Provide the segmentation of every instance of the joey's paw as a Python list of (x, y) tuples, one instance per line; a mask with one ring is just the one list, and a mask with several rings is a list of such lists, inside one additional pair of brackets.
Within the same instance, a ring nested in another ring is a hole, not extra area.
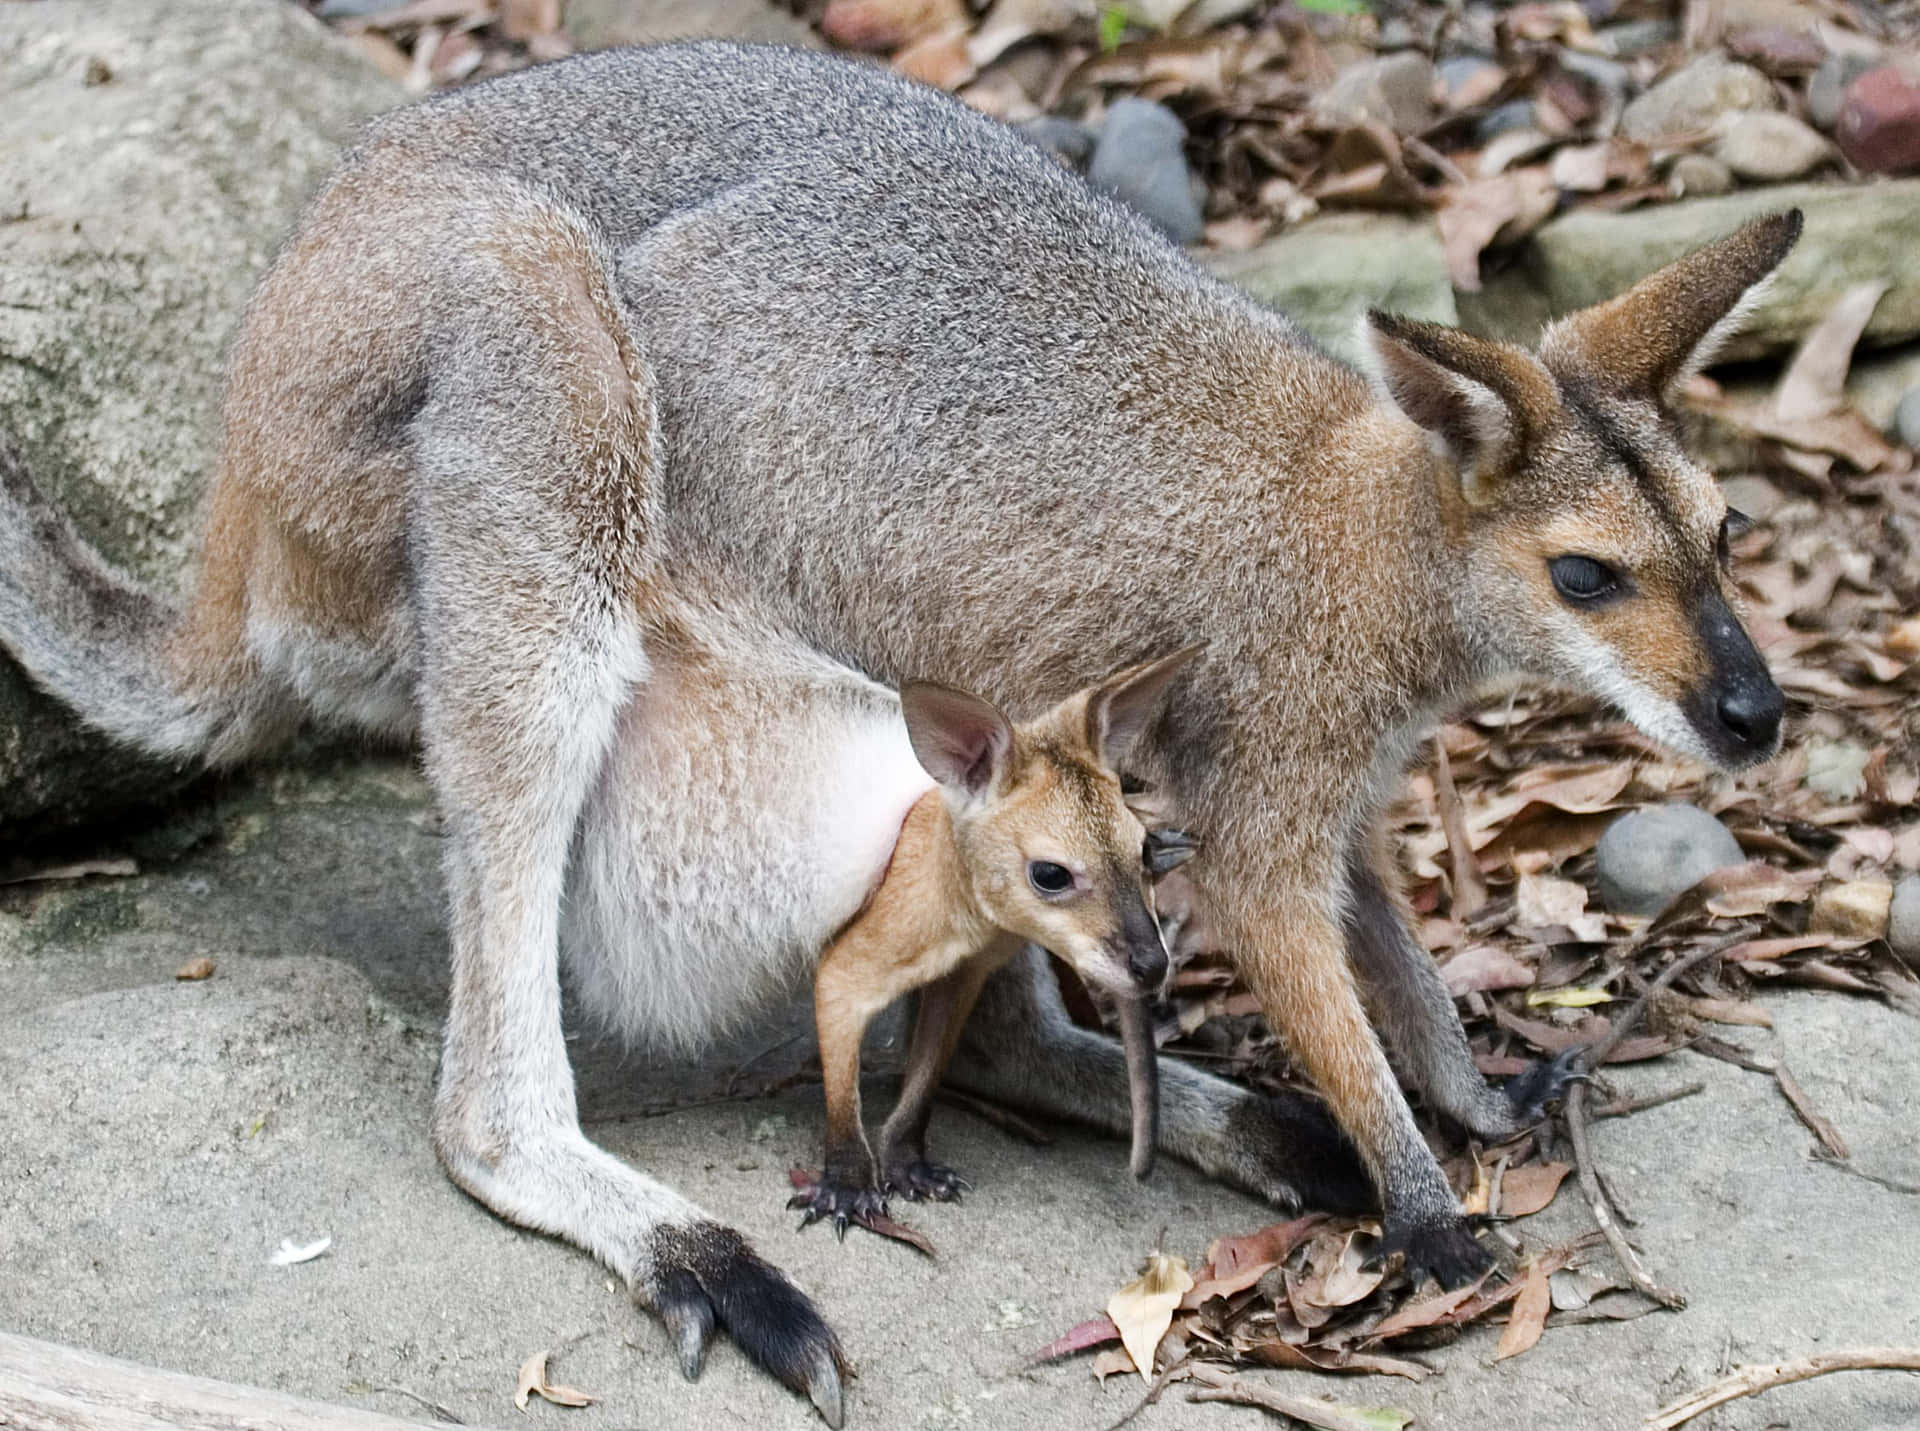
[(1588, 1076), (1582, 1064), (1583, 1044), (1562, 1051), (1550, 1061), (1536, 1061), (1506, 1082), (1502, 1089), (1510, 1107), (1517, 1128), (1525, 1128), (1538, 1122), (1545, 1116), (1548, 1106), (1562, 1097), (1571, 1084)]
[(971, 1183), (951, 1168), (920, 1158), (890, 1160), (882, 1183), (887, 1193), (904, 1197), (914, 1202), (929, 1200), (948, 1202), (960, 1201), (964, 1192), (971, 1190)]
[(690, 1380), (699, 1377), (709, 1341), (716, 1327), (725, 1331), (751, 1360), (793, 1390), (807, 1395), (830, 1427), (841, 1428), (844, 1417), (844, 1380), (852, 1371), (837, 1338), (812, 1303), (786, 1276), (758, 1256), (739, 1233), (716, 1222), (667, 1225), (653, 1235), (650, 1273), (641, 1290), (665, 1323), (684, 1373)]
[(1408, 1275), (1416, 1286), (1429, 1274), (1448, 1290), (1459, 1287), (1482, 1275), (1493, 1264), (1493, 1258), (1475, 1237), (1465, 1218), (1455, 1214), (1416, 1221), (1387, 1216), (1383, 1236), (1369, 1262), (1377, 1263), (1396, 1252), (1405, 1253)]
[(787, 1203), (788, 1209), (801, 1210), (804, 1214), (800, 1225), (803, 1229), (817, 1221), (830, 1221), (837, 1237), (843, 1240), (849, 1222), (865, 1223), (887, 1216), (888, 1207), (884, 1193), (870, 1182), (846, 1178), (827, 1171), (817, 1180), (802, 1184), (797, 1174), (794, 1179), (796, 1190)]

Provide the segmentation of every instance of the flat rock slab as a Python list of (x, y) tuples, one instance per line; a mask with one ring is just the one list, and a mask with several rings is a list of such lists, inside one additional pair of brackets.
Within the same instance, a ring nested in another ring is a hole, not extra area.
[[(435, 872), (440, 844), (420, 783), (398, 762), (362, 762), (229, 788), (201, 850), (137, 878), (0, 888), (0, 1079), (10, 1103), (0, 1138), (0, 1327), (117, 1356), (424, 1420), (435, 1402), (472, 1424), (521, 1425), (510, 1398), (519, 1364), (552, 1349), (551, 1375), (601, 1398), (582, 1412), (536, 1405), (529, 1416), (581, 1428), (813, 1427), (812, 1413), (720, 1345), (698, 1385), (680, 1380), (661, 1329), (582, 1254), (496, 1221), (442, 1178), (425, 1139), (445, 962)], [(1083, 1360), (1023, 1372), (1020, 1356), (1100, 1309), (1165, 1226), (1165, 1247), (1198, 1258), (1211, 1238), (1271, 1222), (1267, 1209), (1166, 1162), (1144, 1188), (1127, 1178), (1123, 1145), (1062, 1129), (1054, 1146), (1033, 1149), (969, 1115), (942, 1109), (934, 1137), (978, 1185), (963, 1205), (903, 1210), (941, 1248), (938, 1262), (865, 1235), (797, 1234), (783, 1206), (786, 1167), (813, 1161), (821, 1121), (816, 1085), (753, 1096), (805, 1062), (808, 1041), (779, 1020), (694, 1069), (576, 1042), (590, 1129), (604, 1144), (736, 1223), (822, 1302), (861, 1368), (850, 1401), (850, 1427), (1108, 1427), (1140, 1397), (1137, 1377), (1096, 1384)], [(1425, 1428), (1625, 1427), (1736, 1361), (1768, 1360), (1851, 1344), (1920, 1341), (1920, 1288), (1910, 1274), (1920, 1201), (1821, 1164), (1769, 1079), (1686, 1054), (1621, 1075), (1636, 1094), (1700, 1079), (1703, 1095), (1596, 1127), (1597, 1154), (1641, 1226), (1634, 1233), (1657, 1277), (1691, 1294), (1685, 1313), (1550, 1330), (1529, 1354), (1495, 1366), (1489, 1329), (1425, 1355), (1444, 1372), (1424, 1384), (1271, 1374), (1299, 1392), (1404, 1408)], [(1776, 1032), (1739, 1031), (1763, 1057), (1783, 1054), (1863, 1169), (1920, 1184), (1911, 1124), (1920, 1057), (1913, 1021), (1880, 1006), (1827, 993), (1770, 997)], [(1783, 1389), (1720, 1411), (1716, 1427), (1908, 1428), (1920, 1421), (1920, 1378), (1854, 1373)], [(1193, 1429), (1271, 1425), (1247, 1409), (1188, 1404), (1176, 1389), (1140, 1423)], [(1541, 1246), (1584, 1231), (1588, 1216), (1570, 1182), (1556, 1207), (1516, 1229)], [(268, 1262), (281, 1240), (334, 1239), (319, 1260), (283, 1269)], [(173, 971), (201, 953), (218, 964), (211, 980), (178, 984)]]

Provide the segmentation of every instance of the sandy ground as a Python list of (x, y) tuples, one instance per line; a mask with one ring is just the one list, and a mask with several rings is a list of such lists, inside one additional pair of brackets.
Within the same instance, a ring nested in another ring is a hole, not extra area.
[[(161, 832), (161, 844), (205, 833), (201, 846), (135, 877), (0, 889), (0, 1088), (0, 1328), (176, 1368), (428, 1420), (432, 1402), (472, 1424), (523, 1425), (509, 1397), (527, 1355), (551, 1347), (553, 1375), (600, 1398), (586, 1411), (536, 1405), (523, 1418), (573, 1429), (816, 1426), (809, 1410), (721, 1346), (698, 1384), (681, 1381), (659, 1327), (582, 1254), (500, 1223), (444, 1181), (424, 1135), (445, 977), (433, 821), (420, 783), (402, 763), (374, 761), (258, 778)], [(937, 1115), (938, 1144), (978, 1185), (964, 1205), (911, 1211), (942, 1252), (936, 1262), (870, 1237), (797, 1232), (783, 1206), (787, 1165), (812, 1161), (821, 1120), (815, 1087), (739, 1097), (808, 1057), (790, 1017), (690, 1069), (577, 1042), (584, 1111), (593, 1136), (740, 1226), (820, 1300), (859, 1365), (848, 1425), (1107, 1428), (1138, 1400), (1138, 1379), (1095, 1383), (1084, 1360), (1024, 1371), (1020, 1356), (1100, 1308), (1164, 1227), (1167, 1247), (1198, 1259), (1210, 1238), (1271, 1222), (1265, 1208), (1167, 1163), (1144, 1188), (1127, 1179), (1123, 1147), (1064, 1128), (1050, 1148), (1033, 1148), (958, 1110)], [(1625, 1427), (1729, 1365), (1855, 1344), (1920, 1342), (1920, 1200), (1824, 1166), (1768, 1079), (1684, 1053), (1626, 1075), (1635, 1093), (1703, 1080), (1703, 1095), (1597, 1127), (1597, 1153), (1641, 1225), (1636, 1234), (1658, 1276), (1691, 1295), (1686, 1312), (1550, 1330), (1532, 1353), (1496, 1366), (1487, 1329), (1426, 1355), (1443, 1373), (1422, 1384), (1260, 1372), (1305, 1393), (1403, 1407), (1425, 1428)], [(1759, 1053), (1784, 1056), (1866, 1170), (1920, 1183), (1913, 1125), (1920, 1047), (1913, 1021), (1875, 1004), (1826, 993), (1771, 997), (1777, 1028), (1748, 1039)], [(1920, 1377), (1855, 1373), (1779, 1390), (1694, 1423), (1710, 1428), (1910, 1428), (1920, 1424)], [(1266, 1421), (1257, 1410), (1188, 1403), (1177, 1388), (1134, 1425), (1228, 1430)], [(1586, 1209), (1572, 1191), (1518, 1230), (1540, 1245), (1585, 1229)], [(291, 1269), (268, 1264), (280, 1240), (327, 1237), (331, 1253)], [(203, 953), (219, 967), (205, 983), (176, 983), (174, 969)]]

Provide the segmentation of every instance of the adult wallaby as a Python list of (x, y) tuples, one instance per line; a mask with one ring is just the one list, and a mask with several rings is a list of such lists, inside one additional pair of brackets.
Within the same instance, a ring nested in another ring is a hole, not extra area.
[[(1536, 352), (1381, 315), (1368, 322), (1373, 380), (1334, 360), (1007, 129), (886, 72), (815, 55), (709, 43), (594, 54), (472, 86), (378, 120), (321, 192), (259, 289), (235, 348), (198, 592), (178, 617), (100, 562), (9, 459), (0, 462), (0, 639), (32, 675), (94, 725), (148, 749), (219, 763), (241, 759), (304, 719), (418, 738), (447, 822), (454, 975), (432, 1136), (451, 1177), (493, 1210), (593, 1251), (667, 1321), (691, 1375), (716, 1324), (838, 1423), (838, 1344), (809, 1301), (727, 1227), (588, 1142), (578, 1126), (556, 975), (562, 895), (586, 808), (623, 721), (673, 697), (646, 634), (664, 602), (725, 630), (743, 660), (773, 668), (827, 658), (891, 684), (920, 676), (993, 692), (1020, 714), (1150, 651), (1208, 643), (1129, 761), (1206, 846), (1192, 879), (1208, 917), (1359, 1154), (1308, 1103), (1258, 1098), (1168, 1065), (1162, 1147), (1283, 1203), (1349, 1204), (1377, 1187), (1390, 1243), (1451, 1281), (1485, 1261), (1413, 1120), (1385, 1051), (1438, 1111), (1493, 1139), (1533, 1113), (1482, 1082), (1437, 971), (1410, 932), (1376, 820), (1431, 721), (1523, 674), (1594, 692), (1670, 746), (1730, 768), (1776, 747), (1783, 700), (1731, 610), (1722, 495), (1677, 444), (1662, 403), (1796, 239), (1798, 214), (1762, 220), (1548, 330)], [(1029, 958), (988, 987), (954, 1074), (978, 1091), (1122, 1130), (1129, 1124), (1117, 1046), (1071, 1027)], [(728, 833), (757, 817), (753, 778), (636, 837), (696, 889), (713, 929), (770, 894)], [(689, 972), (758, 956), (760, 913), (738, 944), (631, 946)], [(659, 1012), (685, 1038), (717, 1018), (710, 971)]]

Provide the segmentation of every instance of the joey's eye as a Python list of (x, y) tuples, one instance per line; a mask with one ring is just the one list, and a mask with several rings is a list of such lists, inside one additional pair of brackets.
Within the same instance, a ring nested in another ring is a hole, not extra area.
[(1556, 589), (1563, 598), (1576, 605), (1595, 605), (1616, 594), (1620, 588), (1619, 578), (1611, 568), (1591, 558), (1575, 555), (1567, 555), (1552, 559), (1549, 563), (1550, 576)]
[(1028, 878), (1034, 889), (1044, 896), (1057, 896), (1070, 892), (1074, 886), (1074, 877), (1068, 869), (1056, 863), (1045, 861), (1033, 861), (1028, 864)]

